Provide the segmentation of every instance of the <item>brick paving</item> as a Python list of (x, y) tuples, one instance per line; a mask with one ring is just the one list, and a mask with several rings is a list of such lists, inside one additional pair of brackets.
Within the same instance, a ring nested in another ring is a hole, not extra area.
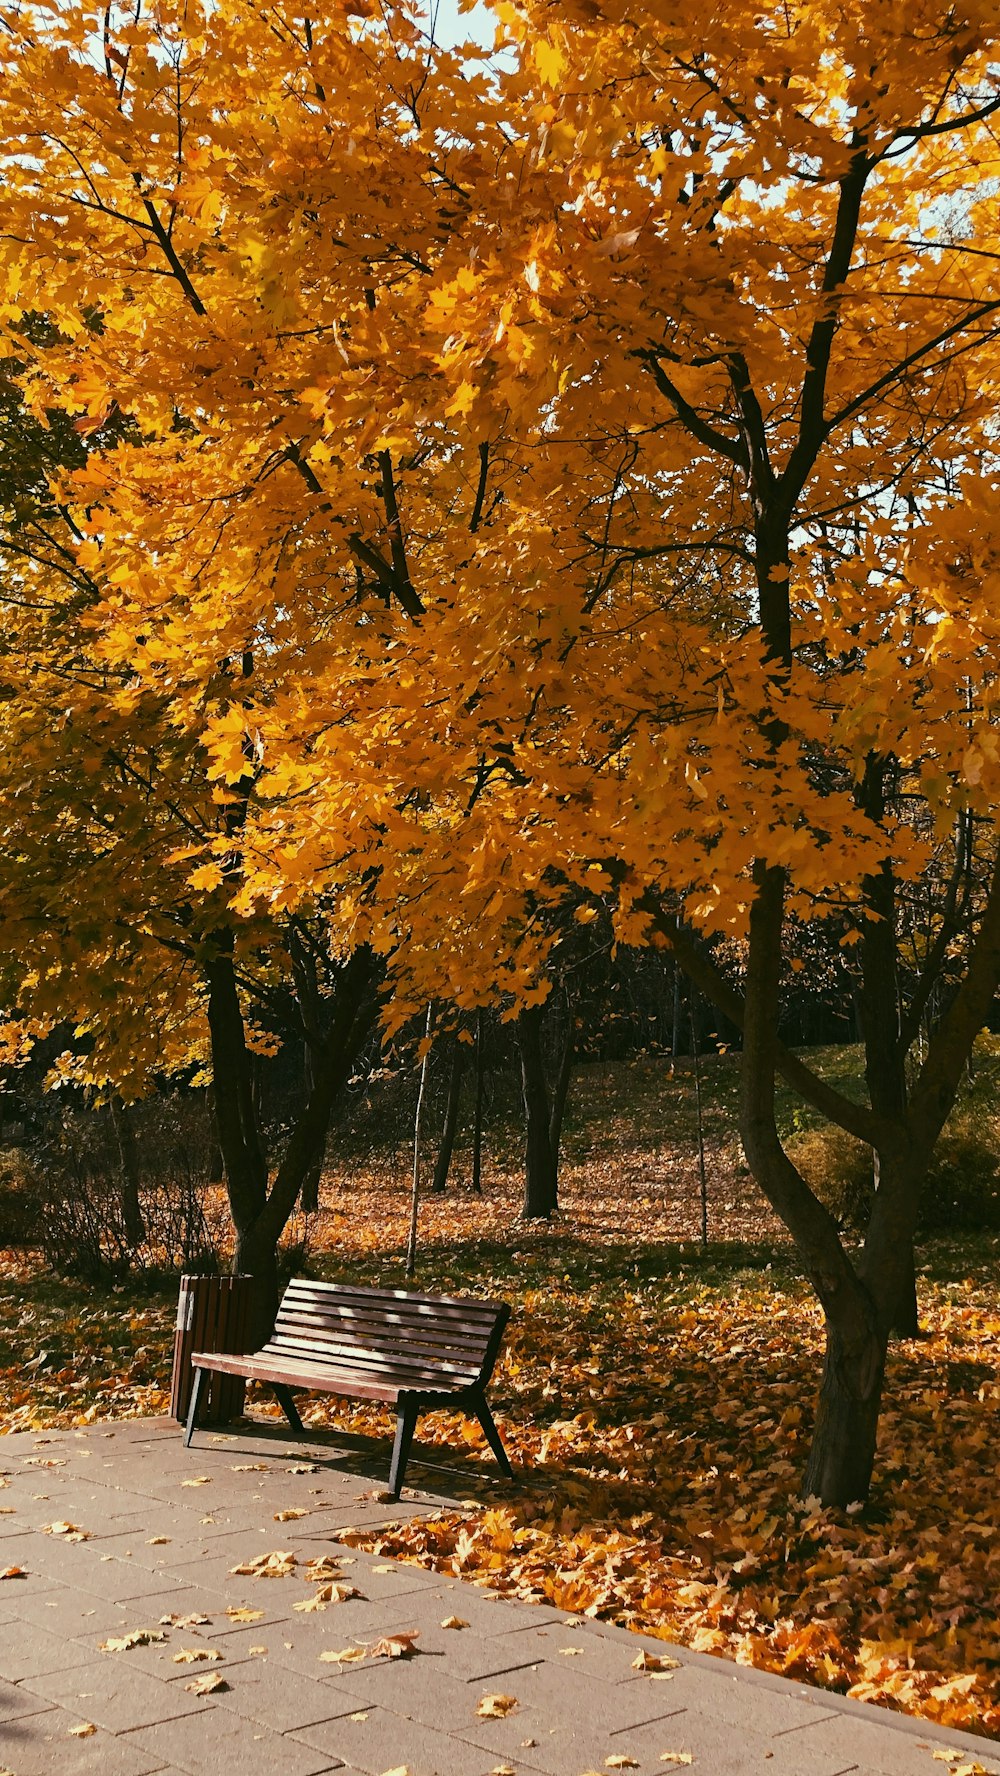
[[(151, 1420), (0, 1438), (0, 1567), (24, 1570), (0, 1583), (0, 1771), (19, 1776), (250, 1776), (317, 1776), (334, 1769), (366, 1776), (406, 1770), (409, 1776), (577, 1776), (619, 1768), (663, 1776), (679, 1753), (697, 1776), (927, 1776), (948, 1767), (932, 1755), (949, 1749), (993, 1776), (1000, 1776), (1000, 1747), (559, 1611), (501, 1598), (465, 1583), (361, 1553), (337, 1541), (346, 1528), (424, 1512), (454, 1501), (435, 1491), (408, 1492), (399, 1506), (380, 1499), (381, 1471), (334, 1433), (297, 1439), (270, 1423), (229, 1433), (201, 1432), (190, 1451), (170, 1420)], [(314, 1593), (301, 1574), (308, 1560), (327, 1554), (361, 1595), (306, 1613), (293, 1607)], [(413, 1658), (343, 1663), (323, 1656), (417, 1629), (419, 1651)], [(258, 1578), (231, 1570), (279, 1549), (295, 1556), (285, 1577)], [(102, 1642), (154, 1627), (166, 1637), (122, 1651), (102, 1650)], [(670, 1673), (638, 1672), (632, 1663), (641, 1648), (678, 1660)], [(483, 1695), (500, 1692), (517, 1703), (503, 1719), (476, 1713)], [(186, 1686), (215, 1673), (225, 1686), (200, 1696)], [(70, 1542), (51, 1525), (75, 1524), (88, 1538)], [(278, 1523), (278, 1511), (304, 1513)], [(455, 1615), (467, 1626), (443, 1627)]]

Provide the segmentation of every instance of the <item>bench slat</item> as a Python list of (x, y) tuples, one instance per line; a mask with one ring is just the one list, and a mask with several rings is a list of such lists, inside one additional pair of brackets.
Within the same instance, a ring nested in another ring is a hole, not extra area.
[(309, 1295), (384, 1304), (399, 1311), (411, 1310), (436, 1315), (457, 1309), (476, 1318), (497, 1316), (505, 1304), (481, 1298), (427, 1295), (405, 1290), (382, 1290), (365, 1286), (323, 1282), (310, 1279), (292, 1279), (286, 1287), (283, 1302)]
[(481, 1335), (459, 1334), (443, 1330), (439, 1333), (427, 1323), (412, 1332), (400, 1327), (387, 1327), (371, 1320), (360, 1321), (332, 1314), (321, 1316), (296, 1312), (280, 1314), (275, 1324), (275, 1335), (291, 1335), (324, 1340), (329, 1337), (365, 1346), (396, 1347), (403, 1349), (419, 1348), (444, 1357), (454, 1352), (475, 1362), (481, 1361), (493, 1332)]
[(273, 1340), (255, 1355), (261, 1360), (292, 1361), (310, 1364), (320, 1373), (327, 1369), (377, 1375), (413, 1375), (431, 1381), (438, 1375), (446, 1382), (454, 1381), (463, 1385), (471, 1385), (479, 1378), (479, 1365), (463, 1365), (428, 1364), (417, 1357), (409, 1358), (397, 1354), (380, 1356), (376, 1354), (346, 1347), (318, 1347)]

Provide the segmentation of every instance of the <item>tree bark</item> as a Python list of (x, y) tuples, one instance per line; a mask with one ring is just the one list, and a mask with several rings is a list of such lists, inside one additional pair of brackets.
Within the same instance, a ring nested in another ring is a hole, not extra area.
[(430, 1188), (431, 1193), (440, 1194), (445, 1192), (451, 1164), (458, 1124), (462, 1082), (464, 1077), (466, 1057), (464, 1045), (454, 1036), (443, 1129)]
[(874, 1464), (886, 1351), (885, 1337), (878, 1329), (873, 1308), (863, 1302), (839, 1324), (827, 1319), (827, 1346), (813, 1437), (803, 1481), (804, 1496), (816, 1496), (826, 1505), (844, 1506), (867, 1499)]
[(523, 1219), (548, 1219), (557, 1208), (557, 1175), (553, 1157), (550, 1135), (551, 1108), (545, 1074), (541, 1041), (542, 1010), (538, 1005), (524, 1009), (519, 1015), (516, 1026), (521, 1065), (523, 1102), (525, 1114), (525, 1191), (522, 1213)]
[[(325, 1141), (317, 1149), (306, 1170), (301, 1189), (301, 1207), (305, 1214), (317, 1213), (319, 1206), (319, 1188), (325, 1154)], [(304, 1101), (307, 1105), (316, 1085), (316, 1074), (315, 1059), (311, 1046), (307, 1041), (303, 1059), (303, 1073)]]

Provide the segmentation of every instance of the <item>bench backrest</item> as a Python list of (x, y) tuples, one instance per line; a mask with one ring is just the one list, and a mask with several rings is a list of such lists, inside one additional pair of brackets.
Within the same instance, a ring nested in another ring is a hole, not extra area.
[(510, 1311), (506, 1303), (321, 1282), (301, 1278), (291, 1280), (282, 1298), (272, 1336), (266, 1348), (268, 1355), (327, 1367), (340, 1373), (375, 1374), (396, 1385), (418, 1391), (486, 1384), (491, 1376)]

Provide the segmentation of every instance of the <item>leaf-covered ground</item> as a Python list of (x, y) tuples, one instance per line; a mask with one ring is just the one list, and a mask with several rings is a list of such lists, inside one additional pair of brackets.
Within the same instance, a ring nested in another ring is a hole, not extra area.
[[(361, 1542), (521, 1596), (540, 1597), (838, 1690), (1000, 1737), (1000, 1537), (996, 1523), (1000, 1429), (1000, 1237), (935, 1242), (922, 1252), (924, 1340), (897, 1347), (890, 1358), (876, 1485), (866, 1512), (825, 1512), (795, 1496), (810, 1431), (821, 1344), (820, 1316), (734, 1165), (711, 1176), (728, 1234), (741, 1215), (755, 1242), (694, 1246), (696, 1178), (688, 1153), (657, 1174), (638, 1152), (619, 1165), (602, 1146), (572, 1158), (562, 1221), (548, 1228), (518, 1225), (516, 1184), (494, 1177), (482, 1203), (460, 1190), (423, 1203), (417, 1286), (504, 1295), (516, 1311), (492, 1396), (520, 1481), (514, 1489), (492, 1482), (487, 1452), (480, 1483), (470, 1479), (461, 1455), (484, 1453), (478, 1428), (443, 1413), (421, 1421), (420, 1442), (459, 1462), (451, 1489), (464, 1507)], [(175, 1287), (94, 1294), (11, 1257), (0, 1268), (0, 1428), (15, 1429), (163, 1411), (167, 1404)], [(349, 1182), (330, 1183), (308, 1262), (316, 1274), (399, 1285), (408, 1198), (403, 1177), (358, 1170)], [(387, 1438), (391, 1420), (378, 1408), (317, 1401), (311, 1419)]]

